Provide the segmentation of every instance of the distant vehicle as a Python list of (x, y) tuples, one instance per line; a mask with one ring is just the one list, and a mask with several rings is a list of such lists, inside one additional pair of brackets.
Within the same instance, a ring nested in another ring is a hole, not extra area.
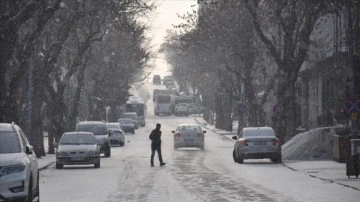
[(100, 149), (96, 139), (92, 132), (65, 132), (62, 136), (57, 146), (56, 155), (56, 169), (61, 169), (65, 165), (75, 165), (94, 164), (94, 168), (100, 168)]
[(121, 118), (119, 119), (118, 120), (118, 121), (120, 124), (122, 130), (126, 133), (130, 133), (135, 134), (135, 128), (133, 120), (130, 118)]
[(133, 122), (135, 129), (138, 129), (139, 125), (139, 124), (136, 112), (125, 112), (127, 113), (123, 113), (120, 117), (121, 118), (129, 118), (133, 120)]
[(167, 89), (154, 89), (153, 92), (153, 102), (155, 102), (156, 96), (160, 94), (165, 95), (176, 95), (176, 91)]
[(157, 94), (154, 105), (154, 114), (157, 116), (161, 114), (167, 115), (171, 115), (173, 110), (172, 109), (172, 95), (164, 94), (159, 94), (158, 96)]
[(281, 163), (282, 161), (280, 141), (276, 136), (273, 129), (270, 127), (246, 127), (241, 130), (238, 136), (233, 136), (232, 139), (236, 140), (234, 147), (233, 154), (233, 158), (235, 162), (243, 164), (244, 159), (257, 159), (270, 158), (271, 162)]
[(115, 145), (124, 146), (125, 142), (125, 140), (124, 131), (122, 130), (119, 122), (112, 122), (110, 123), (106, 123), (106, 126), (109, 132), (110, 145), (112, 146)]
[(161, 83), (161, 79), (160, 75), (154, 75), (153, 78), (153, 84), (157, 84), (160, 85)]
[[(125, 111), (126, 113), (130, 113), (132, 112), (136, 114), (136, 121), (135, 128), (138, 128), (139, 124), (140, 126), (144, 126), (146, 125), (145, 116), (145, 105), (142, 99), (140, 98), (136, 99), (131, 99), (125, 103)], [(121, 118), (133, 118), (133, 120), (135, 116), (133, 114), (131, 115), (121, 115), (120, 119)]]
[(173, 81), (174, 80), (173, 76), (165, 76), (163, 79), (163, 85), (165, 85), (166, 86), (168, 82), (169, 81)]
[(187, 115), (189, 114), (188, 109), (188, 107), (186, 103), (178, 103), (175, 107), (175, 116), (181, 115), (180, 114), (188, 116)]
[(195, 104), (195, 98), (194, 96), (180, 95), (181, 96), (176, 96), (174, 99), (173, 104), (174, 112), (175, 110), (175, 106), (180, 103), (193, 104)]
[(198, 113), (197, 107), (196, 107), (195, 103), (191, 103), (187, 104), (188, 109), (188, 113), (190, 114), (194, 114)]
[(38, 161), (32, 147), (29, 143), (24, 133), (19, 126), (13, 123), (0, 123), (0, 201), (11, 201), (15, 200), (26, 201), (33, 201), (33, 199), (39, 199), (39, 176)]
[(174, 149), (176, 149), (182, 147), (199, 147), (202, 151), (204, 148), (204, 142), (205, 136), (203, 135), (207, 132), (205, 130), (204, 132), (199, 124), (179, 124), (175, 131), (171, 132), (174, 133)]
[(88, 132), (92, 132), (97, 140), (97, 141), (100, 146), (100, 152), (103, 153), (104, 153), (105, 157), (110, 157), (111, 155), (111, 151), (109, 139), (109, 133), (108, 131), (105, 123), (101, 121), (82, 121), (77, 124), (76, 131), (81, 132), (79, 131)]

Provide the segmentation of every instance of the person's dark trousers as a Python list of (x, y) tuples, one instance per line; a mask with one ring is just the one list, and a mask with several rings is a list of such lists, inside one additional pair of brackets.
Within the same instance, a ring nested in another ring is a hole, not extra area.
[(163, 163), (161, 151), (161, 143), (157, 143), (153, 142), (151, 144), (151, 151), (152, 149), (151, 158), (151, 163), (152, 167), (154, 165), (154, 161), (155, 151), (157, 151), (158, 155), (158, 156), (160, 163)]

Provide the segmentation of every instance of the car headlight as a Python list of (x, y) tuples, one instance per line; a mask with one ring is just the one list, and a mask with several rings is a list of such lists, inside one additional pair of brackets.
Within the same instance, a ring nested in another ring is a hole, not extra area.
[(17, 165), (12, 165), (8, 166), (0, 167), (0, 177), (11, 174), (21, 172), (25, 170), (26, 165), (24, 164), (15, 164)]

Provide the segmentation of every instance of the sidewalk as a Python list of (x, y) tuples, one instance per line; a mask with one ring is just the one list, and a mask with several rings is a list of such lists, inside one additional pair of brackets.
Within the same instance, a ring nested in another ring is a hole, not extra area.
[(46, 154), (47, 155), (39, 158), (38, 159), (38, 165), (39, 171), (45, 170), (46, 169), (50, 166), (55, 163), (55, 154), (48, 154), (48, 141), (47, 134), (45, 131), (44, 136), (44, 146)]
[[(349, 179), (346, 173), (346, 163), (339, 163), (334, 161), (328, 160), (330, 161), (289, 161), (283, 162), (283, 165), (296, 172), (300, 172), (310, 177), (316, 178), (330, 183), (334, 183), (360, 191), (360, 176), (358, 179), (351, 175)], [(194, 117), (195, 121), (202, 125), (203, 127), (216, 133), (220, 135), (226, 141), (233, 141), (232, 136), (236, 135), (236, 132), (233, 132), (217, 129), (212, 125), (208, 124), (201, 116)]]

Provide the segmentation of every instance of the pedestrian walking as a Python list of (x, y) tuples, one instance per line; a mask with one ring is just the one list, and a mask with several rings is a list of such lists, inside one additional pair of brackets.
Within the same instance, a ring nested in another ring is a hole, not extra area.
[(150, 133), (149, 138), (152, 141), (151, 146), (151, 167), (154, 167), (154, 161), (155, 151), (157, 151), (159, 160), (160, 162), (160, 166), (164, 166), (166, 163), (163, 162), (161, 151), (161, 134), (160, 127), (161, 129), (161, 124), (157, 123), (156, 126), (156, 128)]

